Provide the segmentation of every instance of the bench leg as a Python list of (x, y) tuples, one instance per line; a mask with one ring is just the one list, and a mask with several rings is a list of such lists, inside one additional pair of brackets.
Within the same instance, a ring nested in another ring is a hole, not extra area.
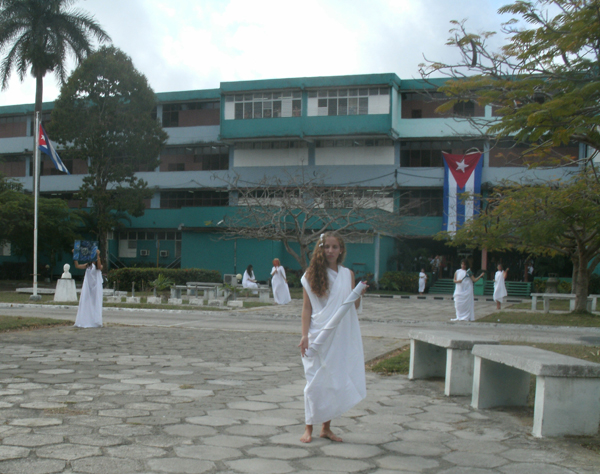
[(476, 356), (474, 363), (472, 398), (472, 406), (477, 409), (481, 409), (498, 406), (526, 406), (530, 387), (530, 374), (526, 372), (501, 364), (480, 358)]
[(270, 301), (270, 299), (269, 292), (264, 291), (260, 291), (259, 294), (259, 302), (269, 303)]
[(543, 299), (543, 312), (545, 313), (549, 313), (549, 311), (550, 299), (545, 297)]
[(409, 380), (428, 378), (431, 377), (444, 377), (446, 372), (446, 349), (441, 347), (430, 344), (417, 340), (411, 339), (410, 343), (411, 347), (409, 371)]
[(532, 305), (531, 309), (532, 311), (536, 311), (537, 309), (537, 296), (533, 296), (532, 299)]
[(470, 350), (447, 349), (445, 383), (445, 396), (464, 395), (469, 395), (472, 393), (473, 379), (473, 356)]
[(546, 377), (538, 376), (536, 383), (535, 405), (534, 412), (533, 433), (535, 437), (573, 435), (596, 435), (600, 420), (600, 379), (584, 378)]
[(591, 307), (590, 311), (596, 311), (597, 305), (597, 299), (595, 296), (593, 299), (592, 297)]
[(574, 299), (570, 299), (569, 302), (569, 307), (571, 312), (573, 312), (575, 308), (575, 301)]

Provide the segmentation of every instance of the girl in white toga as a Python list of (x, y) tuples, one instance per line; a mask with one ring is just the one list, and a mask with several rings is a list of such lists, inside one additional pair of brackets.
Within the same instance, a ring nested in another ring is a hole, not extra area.
[(450, 321), (475, 321), (474, 308), (474, 298), (473, 283), (483, 277), (484, 273), (482, 273), (478, 278), (468, 274), (467, 269), (467, 260), (461, 260), (461, 268), (456, 271), (454, 278), (454, 282), (456, 285), (453, 297), (456, 311), (456, 318)]
[(85, 264), (81, 264), (77, 261), (74, 262), (76, 268), (86, 270), (82, 286), (81, 293), (76, 320), (74, 326), (82, 328), (87, 328), (102, 327), (103, 284), (102, 271), (102, 265), (100, 257), (100, 250), (97, 250), (97, 254), (96, 261)]
[(304, 391), (305, 405), (305, 431), (301, 439), (303, 443), (311, 442), (313, 425), (322, 423), (320, 436), (335, 441), (343, 441), (331, 431), (330, 425), (332, 418), (339, 416), (353, 407), (366, 397), (366, 388), (362, 342), (356, 309), (360, 304), (360, 298), (349, 310), (314, 357), (306, 357), (307, 349), (351, 292), (355, 285), (353, 272), (341, 265), (346, 253), (344, 242), (338, 235), (329, 232), (321, 235), (314, 250), (309, 267), (301, 280), (303, 286), (302, 337), (299, 345), (307, 381)]
[(496, 300), (498, 310), (501, 309), (501, 304), (507, 295), (507, 289), (506, 291), (505, 281), (507, 276), (508, 268), (503, 271), (502, 264), (498, 264), (496, 275), (495, 273), (493, 298), (495, 302)]
[(287, 283), (286, 274), (283, 266), (281, 266), (278, 258), (273, 259), (273, 267), (271, 272), (272, 278), (271, 282), (272, 286), (273, 295), (275, 303), (283, 305), (288, 304), (291, 300), (289, 288)]

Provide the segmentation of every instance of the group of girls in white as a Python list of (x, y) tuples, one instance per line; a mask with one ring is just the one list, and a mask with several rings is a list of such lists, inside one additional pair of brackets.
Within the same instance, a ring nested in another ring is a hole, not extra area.
[[(271, 283), (274, 300), (276, 304), (284, 305), (289, 303), (291, 299), (286, 273), (284, 268), (280, 263), (280, 259), (276, 258), (273, 261), (273, 267), (271, 271)], [(243, 288), (251, 289), (254, 290), (259, 288), (259, 285), (254, 274), (252, 265), (249, 265), (243, 274), (242, 283)], [(253, 291), (254, 295), (258, 293), (257, 291)]]

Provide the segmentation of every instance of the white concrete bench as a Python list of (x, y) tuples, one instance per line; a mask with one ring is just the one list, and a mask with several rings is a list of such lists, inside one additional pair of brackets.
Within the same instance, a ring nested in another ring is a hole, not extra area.
[[(550, 300), (555, 299), (569, 300), (570, 304), (570, 311), (574, 311), (575, 305), (576, 295), (572, 294), (550, 293), (531, 293), (532, 301), (532, 311), (537, 311), (537, 301), (540, 297), (543, 301), (543, 313), (549, 313)], [(592, 294), (594, 295), (588, 295), (587, 302), (587, 311), (596, 311), (597, 305), (597, 300), (600, 296), (600, 295)]]
[(202, 290), (204, 298), (209, 300), (216, 299), (221, 295), (223, 285), (221, 283), (205, 282), (186, 282), (187, 296), (199, 296), (198, 291)]
[(256, 289), (250, 289), (253, 291), (258, 291), (259, 297), (259, 302), (269, 303), (270, 301), (270, 295), (271, 289), (268, 287), (260, 287)]
[(498, 341), (488, 337), (475, 336), (451, 331), (415, 330), (409, 332), (410, 344), (410, 357), (409, 380), (433, 377), (445, 377), (445, 392), (446, 396), (457, 395), (467, 395), (471, 394), (473, 383), (473, 363), (474, 359), (471, 350), (475, 344), (498, 344)]
[(181, 299), (182, 290), (188, 289), (187, 288), (187, 286), (183, 285), (174, 285), (170, 287), (171, 299)]
[(476, 410), (498, 406), (526, 406), (530, 387), (530, 375), (536, 375), (536, 381), (533, 432), (534, 437), (573, 435), (593, 435), (598, 432), (600, 417), (600, 364), (595, 363), (527, 346), (509, 346), (475, 345), (472, 350), (475, 360), (473, 382), (472, 405)]

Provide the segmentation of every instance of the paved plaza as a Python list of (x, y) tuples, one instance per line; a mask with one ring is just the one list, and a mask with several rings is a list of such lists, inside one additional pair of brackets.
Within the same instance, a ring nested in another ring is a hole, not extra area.
[[(526, 410), (473, 410), (468, 397), (444, 397), (442, 381), (408, 381), (404, 375), (388, 376), (367, 373), (367, 399), (331, 425), (345, 443), (336, 443), (316, 437), (308, 446), (298, 442), (303, 430), (303, 368), (298, 354), (300, 301), (285, 306), (221, 312), (127, 311), (105, 308), (105, 328), (84, 330), (67, 327), (0, 334), (0, 474), (85, 473), (311, 473), (315, 474), (356, 473), (533, 474), (600, 473), (600, 455), (582, 447), (579, 439), (538, 439), (531, 437), (532, 413)], [(416, 327), (445, 328), (490, 334), (502, 339), (584, 342), (600, 342), (600, 330), (589, 328), (556, 328), (448, 323), (453, 314), (453, 304), (446, 300), (400, 300), (366, 298), (361, 323), (367, 360), (406, 343), (406, 332)], [(23, 305), (0, 305), (0, 314), (28, 315), (35, 314), (74, 320), (76, 308)], [(477, 315), (494, 312), (494, 302), (477, 302)]]

